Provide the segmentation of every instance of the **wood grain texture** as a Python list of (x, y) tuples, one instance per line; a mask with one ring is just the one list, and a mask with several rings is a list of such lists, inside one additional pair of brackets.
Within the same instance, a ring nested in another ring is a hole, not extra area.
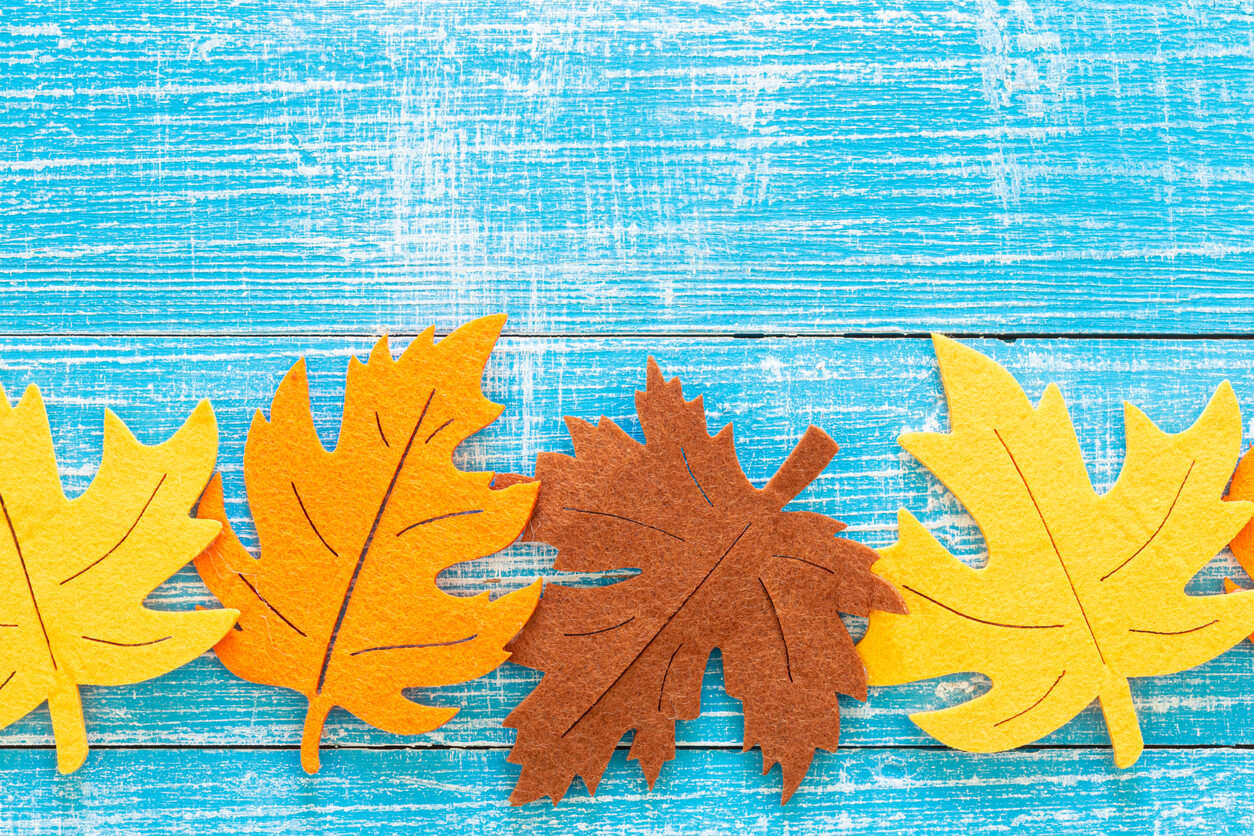
[[(894, 540), (896, 508), (908, 507), (965, 559), (980, 561), (983, 543), (961, 506), (894, 443), (900, 431), (944, 428), (947, 414), (927, 341), (839, 337), (928, 331), (1052, 337), (976, 344), (1016, 374), (1033, 397), (1055, 380), (1068, 398), (1095, 485), (1111, 485), (1122, 458), (1121, 399), (1133, 400), (1168, 429), (1183, 429), (1224, 377), (1254, 416), (1254, 263), (1249, 220), (1254, 202), (1254, 13), (1240, 4), (1190, 0), (973, 0), (517, 2), (454, 0), (311, 4), (294, 0), (64, 0), (48, 5), (0, 0), (0, 381), (12, 395), (37, 382), (47, 397), (63, 476), (71, 493), (84, 489), (99, 459), (103, 407), (114, 408), (145, 441), (161, 440), (203, 396), (216, 405), (229, 514), (252, 544), (240, 469), (247, 424), (297, 356), (308, 356), (316, 422), (329, 444), (338, 424), (347, 356), (365, 354), (375, 333), (409, 334), (504, 310), (512, 317), (485, 384), (506, 415), (460, 449), (463, 466), (529, 472), (539, 450), (571, 450), (560, 416), (609, 416), (638, 432), (632, 399), (649, 352), (705, 397), (712, 424), (734, 421), (747, 474), (761, 485), (812, 422), (843, 445), (830, 468), (796, 503), (849, 521), (851, 536), (878, 547)], [(972, 675), (873, 691), (869, 703), (843, 702), (842, 751), (819, 756), (792, 803), (778, 808), (779, 772), (761, 778), (758, 753), (740, 754), (740, 705), (723, 694), (717, 655), (707, 671), (701, 719), (679, 726), (679, 753), (652, 793), (620, 749), (593, 800), (576, 786), (562, 805), (509, 809), (506, 714), (536, 683), (536, 673), (510, 664), (484, 679), (422, 696), (465, 708), (444, 729), (416, 739), (387, 736), (336, 711), (328, 725), (323, 773), (309, 779), (298, 769), (299, 697), (233, 679), (212, 656), (142, 686), (84, 691), (93, 754), (79, 774), (56, 777), (46, 709), (0, 732), (0, 828), (20, 832), (389, 832), (457, 827), (468, 832), (1171, 832), (1252, 830), (1254, 647), (1246, 643), (1196, 670), (1131, 685), (1149, 748), (1134, 770), (1114, 770), (1096, 707), (1031, 749), (988, 757), (951, 752), (919, 733), (906, 714), (965, 700), (985, 686)], [(547, 548), (520, 547), (444, 573), (447, 590), (511, 589), (548, 570)], [(156, 606), (211, 603), (190, 569), (155, 593)], [(1189, 589), (1210, 594), (1237, 568), (1223, 555)]]
[(0, 32), (0, 325), (6, 332), (155, 333), (402, 333), (505, 308), (517, 333), (840, 333), (852, 331), (1242, 333), (1254, 327), (1250, 239), (1254, 18), (1232, 3), (1161, 0), (1136, 4), (1048, 0), (868, 0), (856, 4), (737, 0), (714, 4), (559, 2), (236, 3), (225, 0), (68, 0), (54, 5), (5, 3)]
[[(762, 485), (811, 422), (829, 432), (843, 447), (832, 465), (792, 506), (819, 510), (850, 522), (850, 535), (874, 547), (893, 542), (897, 507), (910, 508), (960, 555), (981, 560), (982, 540), (960, 505), (894, 442), (901, 431), (944, 428), (947, 418), (930, 342), (922, 339), (645, 339), (505, 338), (490, 363), (484, 382), (489, 396), (508, 406), (502, 418), (459, 450), (463, 466), (529, 473), (537, 450), (572, 451), (560, 416), (609, 417), (638, 434), (632, 395), (643, 383), (645, 357), (655, 354), (665, 372), (685, 378), (688, 396), (703, 394), (712, 427), (734, 422), (741, 459), (750, 478)], [(102, 407), (113, 408), (149, 442), (164, 437), (201, 396), (213, 399), (222, 431), (220, 462), (232, 522), (251, 545), (254, 541), (242, 487), (242, 447), (254, 409), (265, 409), (282, 374), (300, 356), (307, 356), (315, 419), (325, 443), (332, 444), (339, 419), (348, 355), (364, 357), (373, 340), (332, 338), (175, 338), (131, 337), (68, 342), (58, 338), (7, 338), (0, 346), (0, 380), (12, 394), (38, 378), (47, 401), (65, 480), (71, 491), (85, 487), (99, 454)], [(1122, 398), (1138, 403), (1167, 430), (1180, 431), (1195, 419), (1215, 386), (1227, 377), (1249, 408), (1254, 395), (1254, 343), (1243, 341), (1048, 340), (973, 342), (1011, 370), (1035, 398), (1049, 381), (1058, 381), (1069, 404), (1096, 487), (1112, 485), (1123, 457)], [(303, 711), (297, 694), (238, 681), (210, 657), (160, 679), (129, 688), (85, 689), (92, 744), (114, 746), (295, 747)], [(1254, 745), (1248, 718), (1254, 710), (1254, 648), (1243, 645), (1195, 671), (1133, 683), (1147, 744), (1172, 747)], [(535, 672), (508, 665), (481, 680), (425, 694), (433, 702), (465, 706), (447, 726), (422, 738), (399, 738), (370, 729), (339, 711), (332, 715), (325, 742), (330, 746), (503, 747), (513, 739), (499, 722), (537, 681)], [(845, 701), (842, 740), (852, 746), (938, 746), (910, 723), (906, 713), (956, 703), (980, 691), (979, 676), (962, 676), (875, 691), (867, 704)], [(517, 546), (501, 555), (456, 567), (444, 576), (446, 588), (457, 593), (516, 588), (546, 570), (551, 554), (541, 546)], [(682, 747), (738, 746), (743, 732), (739, 704), (723, 695), (717, 658), (707, 672), (701, 720), (679, 726)], [(1100, 713), (1093, 707), (1042, 745), (1095, 747), (1109, 759)], [(212, 601), (189, 569), (161, 589), (154, 600), (176, 607)], [(43, 709), (3, 732), (5, 745), (46, 745), (50, 740)], [(1241, 574), (1228, 557), (1220, 557), (1189, 588), (1200, 595), (1217, 593), (1226, 574)], [(103, 765), (114, 753), (95, 752), (88, 766)]]
[(1090, 834), (1094, 832), (1187, 833), (1241, 829), (1254, 815), (1254, 802), (1244, 788), (1254, 779), (1254, 768), (1231, 750), (1146, 751), (1135, 768), (1120, 772), (1103, 769), (1103, 753), (1083, 750), (1008, 753), (995, 758), (948, 751), (855, 750), (823, 758), (787, 807), (778, 804), (778, 791), (743, 755), (723, 750), (683, 750), (664, 770), (652, 793), (619, 751), (593, 799), (574, 788), (562, 805), (506, 806), (507, 788), (518, 768), (507, 763), (504, 750), (420, 750), (344, 752), (313, 778), (290, 768), (286, 753), (266, 751), (152, 750), (113, 752), (110, 764), (53, 782), (29, 782), (30, 772), (39, 772), (41, 752), (0, 750), (0, 827), (25, 832), (202, 834), (206, 832), (329, 833), (465, 832), (482, 833), (669, 833), (764, 832), (794, 834), (968, 834), (975, 832)]

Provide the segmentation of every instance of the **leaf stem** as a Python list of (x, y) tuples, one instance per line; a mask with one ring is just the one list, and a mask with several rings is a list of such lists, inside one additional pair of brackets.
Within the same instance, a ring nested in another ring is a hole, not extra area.
[(1127, 679), (1107, 668), (1106, 678), (1099, 692), (1099, 700), (1113, 747), (1116, 766), (1122, 769), (1133, 765), (1139, 757), (1143, 748), (1143, 739)]
[(320, 767), (319, 746), (326, 718), (332, 705), (330, 700), (317, 696), (310, 700), (304, 721), (301, 744), (301, 765), (307, 773), (312, 775), (319, 771)]
[(47, 697), (56, 747), (58, 771), (63, 774), (73, 773), (84, 763), (88, 753), (87, 739), (78, 686), (65, 672), (59, 672), (56, 676), (55, 685)]
[(827, 466), (838, 450), (836, 442), (820, 429), (811, 425), (776, 473), (764, 488), (763, 493), (781, 508), (803, 491)]

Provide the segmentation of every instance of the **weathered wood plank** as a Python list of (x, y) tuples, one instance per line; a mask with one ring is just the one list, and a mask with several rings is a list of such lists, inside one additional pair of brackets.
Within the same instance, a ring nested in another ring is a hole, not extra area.
[(401, 333), (506, 308), (518, 333), (832, 332), (935, 329), (968, 332), (1247, 332), (1254, 328), (1254, 254), (1250, 240), (1254, 20), (1226, 4), (1165, 1), (1130, 4), (874, 0), (853, 5), (780, 0), (679, 7), (655, 0), (616, 4), (475, 2), (336, 4), (111, 1), (9, 5), (0, 22), (0, 332)]
[[(638, 435), (632, 393), (643, 384), (645, 357), (654, 352), (666, 371), (686, 378), (690, 397), (703, 393), (713, 428), (734, 421), (744, 468), (761, 485), (812, 421), (843, 444), (828, 471), (795, 504), (849, 520), (851, 535), (875, 547), (893, 542), (897, 507), (909, 507), (959, 553), (978, 560), (982, 543), (960, 505), (894, 443), (901, 431), (944, 427), (947, 419), (930, 345), (926, 340), (841, 339), (685, 340), (506, 338), (488, 368), (485, 389), (508, 409), (498, 423), (462, 447), (464, 466), (530, 472), (536, 451), (571, 449), (560, 416), (610, 416)], [(109, 339), (11, 338), (0, 341), (0, 380), (14, 396), (27, 383), (40, 382), (51, 413), (64, 478), (73, 492), (85, 487), (100, 453), (102, 408), (114, 408), (145, 441), (155, 442), (174, 430), (199, 397), (213, 398), (221, 428), (221, 460), (230, 515), (252, 543), (241, 477), (242, 449), (253, 410), (266, 407), (281, 376), (302, 352), (307, 357), (316, 419), (325, 441), (332, 442), (338, 426), (347, 356), (366, 356), (370, 339), (266, 338), (235, 339), (134, 337)], [(1106, 488), (1116, 477), (1122, 453), (1122, 398), (1137, 402), (1167, 429), (1182, 430), (1196, 417), (1217, 382), (1229, 377), (1248, 407), (1254, 407), (1254, 343), (1244, 341), (1033, 340), (977, 344), (1016, 373), (1034, 398), (1048, 381), (1058, 381), (1069, 402), (1096, 485)], [(210, 657), (161, 679), (130, 688), (86, 689), (91, 741), (102, 744), (287, 745), (297, 742), (302, 712), (299, 696), (237, 681)], [(1254, 710), (1254, 648), (1246, 644), (1193, 672), (1133, 683), (1147, 742), (1153, 745), (1254, 744), (1249, 718)], [(432, 700), (466, 707), (446, 728), (410, 742), (369, 729), (340, 712), (332, 715), (326, 743), (412, 743), (419, 746), (502, 746), (513, 738), (499, 723), (536, 682), (536, 673), (511, 665), (483, 679), (432, 694)], [(875, 691), (867, 706), (847, 701), (842, 738), (851, 745), (931, 744), (907, 719), (907, 712), (955, 703), (979, 687), (971, 676)], [(509, 589), (545, 572), (552, 554), (543, 547), (519, 546), (497, 557), (454, 568), (444, 580), (451, 592)], [(680, 727), (685, 745), (730, 745), (742, 739), (739, 705), (722, 694), (720, 668), (714, 661), (706, 681), (703, 719)], [(1105, 732), (1095, 708), (1046, 740), (1050, 744), (1105, 745)], [(189, 569), (157, 593), (157, 600), (181, 607), (210, 600)], [(43, 710), (0, 733), (3, 745), (47, 743), (50, 738)], [(1218, 592), (1222, 576), (1238, 571), (1228, 557), (1205, 569), (1191, 588), (1201, 593)]]
[[(462, 448), (466, 465), (528, 471), (537, 450), (570, 450), (559, 416), (608, 414), (635, 432), (630, 400), (649, 350), (705, 397), (714, 423), (734, 420), (747, 473), (761, 484), (812, 420), (839, 438), (843, 452), (798, 504), (848, 519), (852, 535), (878, 547), (893, 540), (897, 506), (909, 507), (963, 555), (978, 560), (981, 542), (959, 505), (893, 443), (900, 430), (945, 426), (941, 391), (924, 340), (688, 339), (685, 335), (873, 332), (1248, 334), (1254, 326), (1254, 253), (1250, 239), (1254, 17), (1228, 4), (1158, 1), (1136, 4), (871, 0), (852, 5), (775, 0), (684, 6), (650, 0), (614, 4), (473, 2), (342, 4), (64, 0), (54, 5), (9, 3), (0, 13), (0, 336), (0, 360), (0, 381), (14, 394), (29, 381), (44, 386), (70, 491), (85, 487), (99, 454), (102, 407), (113, 407), (149, 442), (166, 436), (201, 396), (218, 405), (229, 511), (252, 543), (239, 469), (246, 426), (296, 355), (309, 354), (317, 421), (333, 440), (346, 355), (368, 348), (364, 334), (450, 328), (477, 314), (509, 310), (513, 334), (570, 337), (507, 340), (489, 370), (488, 391), (510, 407), (500, 423)], [(429, 697), (466, 708), (444, 730), (412, 740), (382, 734), (337, 711), (327, 729), (327, 746), (413, 746), (329, 751), (317, 779), (298, 769), (299, 697), (235, 680), (210, 657), (140, 687), (85, 690), (93, 755), (80, 774), (56, 777), (44, 709), (0, 733), (0, 758), (0, 827), (26, 832), (380, 831), (459, 830), (891, 832), (1175, 832), (1252, 829), (1248, 749), (1254, 743), (1249, 644), (1192, 672), (1132, 684), (1147, 740), (1151, 747), (1132, 771), (1114, 770), (1094, 708), (1031, 751), (979, 757), (941, 750), (909, 724), (907, 712), (953, 703), (981, 688), (972, 676), (875, 691), (868, 705), (845, 703), (842, 753), (821, 754), (792, 804), (777, 807), (778, 776), (758, 777), (759, 755), (726, 751), (741, 739), (739, 706), (723, 694), (717, 658), (706, 675), (703, 718), (679, 728), (680, 750), (652, 795), (620, 750), (593, 801), (577, 786), (561, 807), (508, 808), (505, 714), (537, 681), (516, 665)], [(1036, 392), (1055, 379), (1068, 395), (1095, 482), (1108, 486), (1119, 469), (1123, 396), (1179, 430), (1225, 375), (1254, 408), (1254, 342), (1049, 340), (982, 344)], [(450, 592), (509, 588), (547, 570), (547, 549), (519, 547), (445, 574)], [(162, 605), (189, 606), (209, 599), (188, 570), (153, 596)], [(1222, 557), (1193, 584), (1208, 593), (1235, 567)]]
[(344, 751), (328, 757), (316, 778), (304, 775), (287, 751), (143, 750), (96, 752), (83, 770), (69, 777), (46, 775), (50, 752), (0, 750), (0, 826), (22, 833), (394, 833), (399, 832), (722, 833), (863, 834), (1008, 832), (1017, 834), (1247, 832), (1254, 823), (1254, 801), (1247, 789), (1254, 772), (1247, 750), (1147, 750), (1135, 768), (1119, 772), (1104, 761), (1104, 753), (1089, 751), (1016, 752), (984, 757), (945, 751), (853, 750), (817, 757), (808, 777), (788, 806), (779, 806), (779, 775), (760, 776), (756, 758), (725, 750), (683, 750), (664, 770), (650, 794), (636, 765), (617, 752), (593, 798), (577, 784), (558, 807), (541, 801), (516, 809), (505, 801), (517, 772), (500, 750)]

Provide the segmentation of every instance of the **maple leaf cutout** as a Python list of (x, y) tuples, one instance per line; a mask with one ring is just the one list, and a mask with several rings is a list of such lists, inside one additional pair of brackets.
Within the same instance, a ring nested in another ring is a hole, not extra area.
[(241, 609), (239, 625), (215, 650), (227, 669), (249, 681), (294, 689), (309, 699), (301, 747), (301, 763), (310, 774), (319, 768), (319, 741), (329, 709), (340, 705), (370, 725), (398, 734), (417, 734), (436, 729), (459, 709), (421, 705), (403, 696), (403, 688), (459, 683), (491, 671), (509, 657), (504, 647), (534, 610), (541, 582), (491, 601), (486, 592), (472, 598), (451, 596), (436, 587), (436, 576), (450, 565), (495, 553), (515, 541), (534, 507), (537, 484), (491, 490), (492, 473), (460, 471), (451, 458), (458, 444), (496, 419), (503, 409), (482, 396), (479, 379), (506, 318), (495, 316), (470, 322), (436, 344), (432, 328), (422, 333), (394, 362), (385, 337), (376, 344), (366, 364), (350, 360), (340, 437), (333, 453), (323, 448), (312, 423), (304, 362), (295, 365), (276, 391), (268, 421), (258, 412), (247, 437), (244, 466), (247, 494), (260, 542), (261, 558), (252, 558), (228, 526), (219, 478), (212, 481), (199, 512), (224, 524), (223, 534), (195, 564), (207, 586), (223, 601)]
[(899, 538), (873, 569), (903, 591), (910, 615), (871, 614), (866, 636), (859, 645), (873, 685), (888, 685), (964, 672), (984, 672), (992, 681), (991, 691), (963, 704), (911, 717), (926, 732), (949, 746), (976, 752), (1000, 751), (1030, 743), (1057, 729), (1098, 698), (1120, 768), (1133, 764), (1143, 745), (1127, 678), (1173, 673), (1205, 662), (1233, 645), (1254, 626), (1254, 594), (1186, 596), (1185, 585), (1251, 516), (1251, 504), (1222, 501), (1222, 493), (1238, 452), (1241, 432), (1239, 409), (1231, 386), (1223, 382), (1194, 426), (1174, 436), (1161, 431), (1138, 409), (1125, 403), (1126, 460), (1114, 487), (1099, 497), (1092, 488), (1070, 418), (1058, 387), (1050, 385), (1035, 409), (1009, 373), (976, 351), (937, 335), (934, 344), (949, 405), (951, 432), (903, 435), (899, 443), (941, 479), (973, 515), (988, 545), (987, 567), (976, 570), (955, 559), (908, 511), (899, 512)]
[(647, 443), (641, 445), (604, 417), (597, 426), (566, 418), (577, 455), (540, 454), (535, 472), (544, 487), (526, 538), (557, 546), (556, 570), (605, 571), (636, 566), (639, 575), (606, 587), (578, 588), (549, 584), (533, 619), (510, 645), (514, 662), (546, 671), (541, 683), (509, 716), (504, 724), (519, 731), (509, 760), (524, 767), (510, 801), (519, 805), (546, 795), (559, 802), (577, 774), (593, 793), (618, 741), (632, 728), (636, 730), (629, 756), (639, 760), (651, 788), (675, 748), (675, 721), (698, 717), (701, 682), (711, 651), (721, 647), (727, 693), (744, 702), (746, 750), (760, 744), (765, 770), (780, 762), (785, 802), (804, 778), (815, 749), (835, 750), (839, 733), (838, 692), (865, 698), (866, 676), (837, 610), (865, 615), (872, 606), (900, 610), (898, 594), (867, 570), (877, 555), (867, 547), (834, 536), (844, 525), (818, 513), (780, 510), (824, 469), (838, 448), (823, 432), (812, 426), (764, 489), (755, 489), (738, 466), (731, 425), (710, 437), (701, 398), (685, 402), (679, 379), (665, 380), (650, 357), (646, 390), (636, 394), (636, 407)]
[(201, 401), (184, 426), (163, 444), (149, 447), (138, 442), (116, 415), (106, 410), (101, 466), (86, 491), (71, 501), (62, 492), (47, 414), (39, 390), (31, 385), (14, 408), (0, 388), (0, 541), (0, 587), (7, 591), (0, 609), (0, 727), (7, 726), (47, 701), (54, 733), (59, 771), (67, 774), (82, 766), (88, 751), (78, 685), (128, 685), (167, 673), (203, 653), (228, 632), (238, 613), (232, 610), (174, 612), (144, 608), (145, 597), (208, 545), (219, 531), (216, 523), (191, 518), (189, 512), (208, 479), (216, 459), (217, 428), (210, 404)]
[[(1225, 500), (1236, 501), (1254, 501), (1254, 447), (1239, 460), (1232, 478)], [(1250, 521), (1242, 528), (1229, 544), (1235, 558), (1248, 575), (1254, 575), (1254, 521)], [(1240, 587), (1229, 578), (1225, 578), (1225, 588), (1228, 593), (1239, 591)], [(1254, 642), (1254, 634), (1250, 639)]]

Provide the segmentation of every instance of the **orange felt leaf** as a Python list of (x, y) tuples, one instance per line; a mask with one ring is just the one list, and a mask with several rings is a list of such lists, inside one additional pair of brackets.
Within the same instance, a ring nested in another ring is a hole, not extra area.
[[(1239, 500), (1254, 501), (1254, 448), (1250, 449), (1239, 461), (1232, 478), (1225, 501)], [(1254, 521), (1250, 521), (1242, 528), (1229, 544), (1235, 558), (1248, 575), (1254, 576)], [(1224, 586), (1228, 593), (1239, 591), (1240, 587), (1230, 579), (1226, 578)], [(1249, 638), (1254, 642), (1254, 633)]]
[(215, 649), (224, 665), (242, 679), (294, 689), (309, 698), (301, 750), (302, 765), (310, 774), (319, 768), (318, 746), (328, 710), (339, 705), (373, 726), (399, 734), (420, 734), (441, 726), (457, 712), (456, 708), (423, 706), (403, 696), (403, 688), (459, 683), (491, 671), (510, 656), (503, 648), (536, 608), (541, 582), (490, 601), (486, 592), (469, 599), (450, 595), (436, 587), (437, 573), (456, 563), (488, 555), (512, 544), (528, 520), (540, 486), (525, 483), (496, 491), (490, 472), (467, 472), (456, 468), (451, 455), (458, 444), (496, 419), (504, 408), (486, 399), (480, 390), (481, 374), (506, 318), (497, 315), (470, 322), (436, 344), (432, 328), (416, 338), (397, 361), (392, 358), (385, 337), (376, 344), (366, 364), (350, 360), (340, 437), (334, 451), (324, 449), (313, 426), (303, 360), (286, 375), (273, 400), (269, 421), (258, 412), (249, 431), (244, 460), (245, 483), (260, 542), (261, 558), (252, 557), (231, 530), (224, 511), (220, 479), (215, 478), (201, 501), (199, 515), (222, 522), (224, 532), (195, 565), (213, 594), (242, 611), (238, 625)]

